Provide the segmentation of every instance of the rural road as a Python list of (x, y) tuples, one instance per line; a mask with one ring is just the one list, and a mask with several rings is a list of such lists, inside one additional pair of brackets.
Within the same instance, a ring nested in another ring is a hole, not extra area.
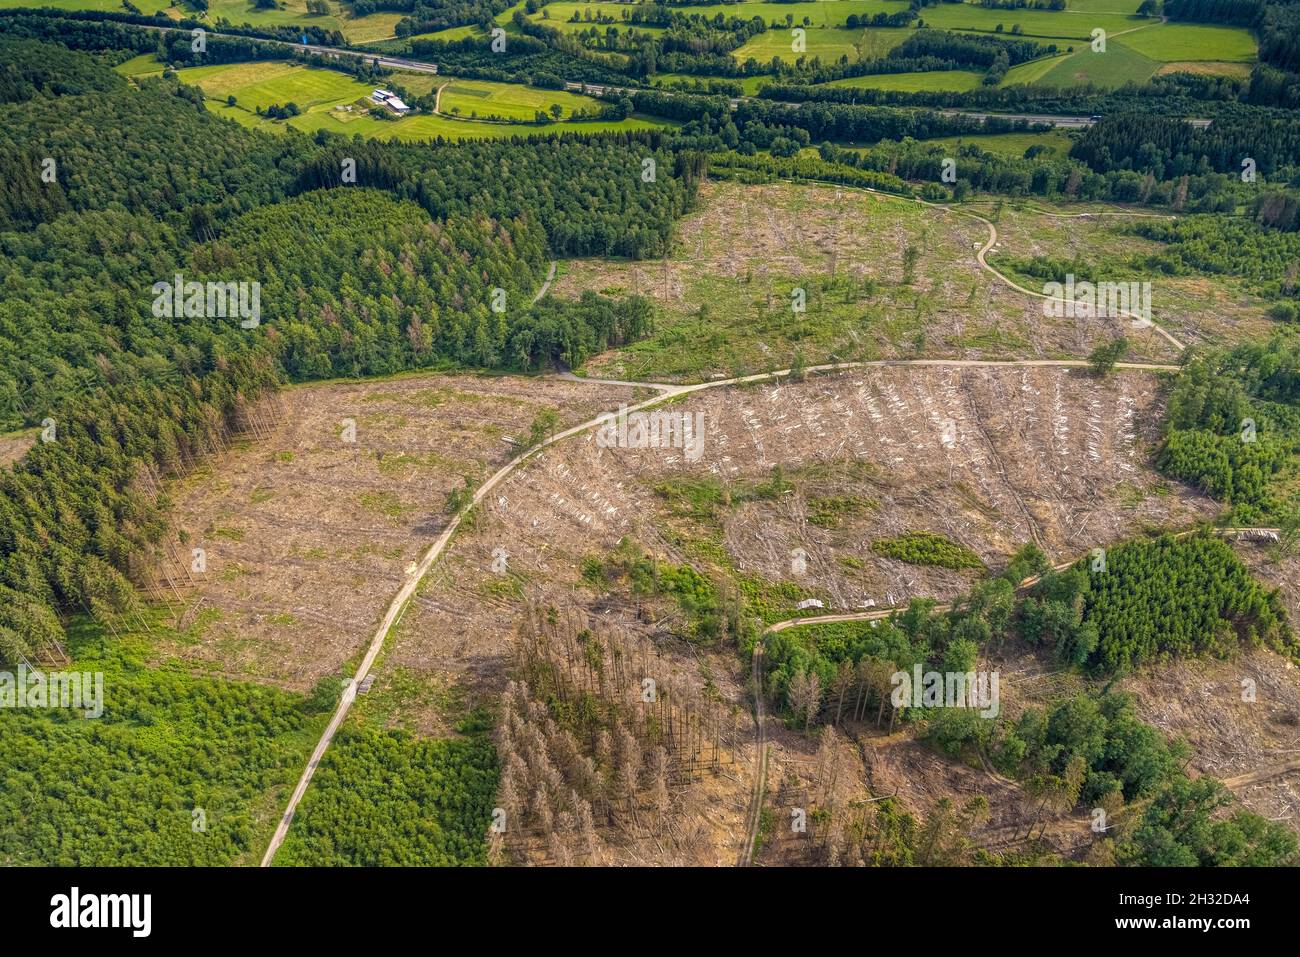
[[(1050, 301), (1053, 297), (1031, 290), (1019, 285), (989, 263), (986, 258), (999, 241), (999, 235), (996, 226), (991, 220), (971, 210), (957, 208), (945, 203), (935, 203), (912, 196), (904, 196), (867, 187), (860, 187), (813, 179), (802, 179), (798, 182), (811, 183), (914, 202), (927, 207), (974, 219), (986, 227), (988, 234), (985, 242), (976, 254), (979, 266), (1013, 290), (1036, 299)], [(1186, 347), (1180, 340), (1153, 321), (1127, 310), (1116, 310), (1118, 316), (1133, 319), (1137, 328), (1151, 327), (1172, 345), (1177, 352), (1183, 352)], [(1084, 214), (1072, 214), (1079, 217), (1122, 216), (1145, 215), (1126, 211), (1095, 211)], [(1162, 368), (1158, 366), (1137, 364), (1133, 368)]]
[(747, 816), (746, 837), (738, 862), (739, 866), (749, 866), (752, 862), (761, 819), (764, 785), (767, 771), (766, 720), (762, 682), (763, 670), (761, 660), (763, 653), (763, 644), (761, 640), (756, 643), (753, 651), (751, 672), (753, 684), (756, 726), (755, 777)]
[[(224, 36), (235, 37), (257, 43), (285, 45), (321, 56), (333, 58), (351, 57), (366, 60), (388, 69), (438, 75), (438, 64), (406, 58), (317, 44), (295, 44), (281, 40), (230, 33)], [(986, 122), (989, 118), (1012, 121), (1020, 121), (1065, 129), (1086, 129), (1097, 122), (1091, 117), (1045, 114), (1016, 114), (947, 110), (939, 110), (939, 114), (948, 117), (959, 116)], [(654, 88), (640, 89), (565, 80), (564, 88), (569, 91), (587, 91), (596, 96), (609, 92), (658, 92), (668, 96), (675, 95), (673, 91)], [(144, 24), (124, 24), (129, 27), (162, 32), (176, 32), (190, 35), (192, 30), (182, 27)], [(1199, 128), (1209, 127), (1212, 121), (1208, 119), (1187, 118), (1187, 122)], [(745, 96), (729, 98), (730, 107), (733, 111), (742, 100), (763, 98)], [(803, 104), (772, 100), (763, 101), (798, 109)], [(208, 27), (207, 32), (213, 35), (223, 35), (219, 30)]]
[[(507, 462), (476, 490), (470, 502), (456, 513), (416, 566), (389, 605), (356, 672), (344, 690), (333, 715), (299, 779), (263, 857), (262, 867), (270, 866), (287, 835), (295, 815), (320, 762), (355, 700), (357, 687), (371, 671), (390, 633), (423, 579), (445, 551), (466, 514), (521, 465), (543, 449), (596, 427), (604, 416), (598, 416), (556, 434)], [(1019, 366), (1089, 368), (1088, 360), (1028, 360), (888, 359), (815, 365), (804, 370), (808, 374), (894, 366), (981, 367)], [(700, 391), (789, 378), (791, 369), (683, 385), (611, 380), (583, 380), (591, 382), (656, 389), (659, 394), (627, 407), (629, 414), (670, 399)], [(949, 212), (969, 216), (985, 223), (990, 235), (977, 257), (980, 266), (1012, 289), (1035, 298), (1049, 298), (1019, 286), (986, 262), (985, 255), (996, 243), (998, 236), (995, 224), (978, 214), (910, 197), (896, 196)], [(761, 806), (761, 776), (767, 761), (761, 745), (765, 739), (761, 694), (756, 697), (760, 742), (758, 798)], [(1115, 368), (1150, 371), (1179, 371), (1178, 365), (1120, 362)], [(306, 49), (323, 54), (359, 55), (354, 52), (308, 45)], [(758, 817), (753, 818), (745, 856), (751, 858)], [(556, 271), (554, 261), (542, 289), (532, 301), (536, 301), (547, 291)], [(846, 189), (891, 196), (872, 189), (827, 184)], [(405, 65), (399, 58), (376, 57), (382, 64)], [(1163, 330), (1159, 330), (1181, 350), (1183, 345)], [(427, 72), (437, 72), (434, 65), (423, 64)], [(580, 378), (566, 372), (561, 378)]]

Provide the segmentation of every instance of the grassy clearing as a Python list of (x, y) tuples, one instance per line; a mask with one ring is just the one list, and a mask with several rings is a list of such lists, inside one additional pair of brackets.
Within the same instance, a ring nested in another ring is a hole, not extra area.
[(160, 74), (165, 66), (156, 59), (155, 55), (150, 53), (137, 56), (116, 66), (115, 71), (124, 76), (142, 76)]
[(1154, 75), (1159, 65), (1156, 61), (1134, 51), (1119, 40), (1109, 42), (1104, 53), (1094, 52), (1086, 46), (1081, 50), (1057, 62), (1036, 81), (1036, 85), (1062, 87), (1088, 83), (1101, 87), (1114, 88), (1131, 81), (1140, 83)]
[(210, 0), (208, 18), (214, 22), (222, 17), (237, 25), (248, 24), (254, 26), (317, 26), (329, 30), (340, 30), (349, 41), (361, 43), (385, 39), (395, 36), (395, 27), (403, 15), (395, 12), (381, 12), (358, 18), (351, 16), (348, 8), (340, 3), (329, 0), (330, 13), (326, 15), (309, 14), (306, 8), (306, 0), (280, 0), (276, 9), (258, 9), (251, 0)]
[(1022, 85), (1033, 85), (1062, 62), (1069, 58), (1072, 54), (1061, 54), (1054, 56), (1046, 57), (1016, 65), (1008, 71), (999, 85), (1003, 87)]
[(1153, 60), (1161, 62), (1194, 61), (1250, 62), (1255, 59), (1258, 51), (1256, 42), (1250, 31), (1244, 28), (1195, 24), (1164, 23), (1125, 36), (1119, 40), (1123, 45)]
[[(0, 0), (0, 8), (41, 7), (69, 11), (125, 12), (120, 0)], [(173, 7), (170, 0), (135, 0), (136, 5), (146, 14), (150, 15)]]
[(924, 8), (920, 17), (930, 28), (993, 33), (1000, 23), (1008, 35), (1018, 24), (1025, 36), (1062, 41), (1087, 41), (1094, 27), (1104, 29), (1108, 35), (1156, 21), (1122, 14), (1087, 11), (1000, 10), (964, 3), (944, 3), (937, 6)]
[(369, 96), (374, 87), (341, 72), (323, 68), (308, 67), (281, 61), (257, 61), (253, 62), (189, 68), (178, 71), (181, 81), (199, 87), (207, 96), (224, 102), (228, 96), (235, 95), (238, 108), (250, 112), (277, 104), (296, 103), (304, 112), (310, 108), (345, 103)]
[[(820, 57), (823, 63), (829, 63), (847, 55), (851, 62), (876, 59), (903, 41), (912, 31), (908, 29), (887, 29), (851, 30), (840, 28), (819, 28), (807, 29), (805, 36), (806, 44), (804, 53), (795, 53), (792, 49), (792, 33), (788, 30), (772, 30), (754, 37), (732, 53), (733, 58), (742, 63), (751, 57), (765, 63), (776, 57), (791, 63), (801, 56)], [(789, 5), (777, 4), (782, 8)]]
[(410, 40), (427, 40), (439, 42), (454, 42), (472, 36), (479, 35), (480, 31), (474, 25), (465, 25), (428, 33), (424, 33), (411, 36)]
[(542, 90), (511, 84), (474, 80), (454, 80), (443, 88), (439, 106), (440, 113), (470, 117), (515, 119), (532, 120), (538, 111), (548, 112), (554, 106), (560, 106), (565, 116), (581, 110), (590, 110), (599, 106), (592, 98), (566, 92)]
[(1070, 135), (1062, 129), (1044, 133), (1014, 133), (944, 138), (927, 142), (947, 147), (954, 150), (963, 145), (975, 145), (993, 154), (1015, 157), (1022, 157), (1027, 149), (1036, 146), (1040, 146), (1057, 155), (1062, 156), (1068, 153), (1072, 142)]

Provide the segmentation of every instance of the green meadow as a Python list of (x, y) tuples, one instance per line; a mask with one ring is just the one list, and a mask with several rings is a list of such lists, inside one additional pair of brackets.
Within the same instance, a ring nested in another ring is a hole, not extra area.
[[(563, 117), (597, 105), (594, 99), (566, 92), (538, 90), (518, 85), (417, 74), (399, 75), (398, 81), (415, 94), (429, 93), (437, 82), (444, 85), (439, 114), (416, 114), (401, 118), (381, 119), (371, 114), (373, 84), (361, 82), (342, 72), (281, 61), (263, 61), (181, 69), (177, 74), (182, 81), (203, 90), (209, 111), (249, 127), (280, 133), (290, 127), (308, 133), (323, 129), (341, 134), (412, 141), (441, 137), (456, 140), (526, 136), (544, 132), (597, 132), (659, 128), (673, 125), (669, 121), (634, 116), (622, 121), (564, 121), (543, 126), (530, 123), (488, 122), (488, 116), (530, 121), (538, 111), (549, 112), (553, 105), (560, 105)], [(284, 120), (274, 120), (257, 113), (273, 105), (283, 106), (293, 102), (301, 114)], [(137, 57), (117, 67), (125, 75), (142, 75), (151, 72), (148, 57)]]
[(1257, 44), (1251, 32), (1244, 28), (1195, 24), (1181, 24), (1165, 23), (1124, 36), (1120, 42), (1125, 46), (1151, 59), (1162, 62), (1195, 61), (1249, 62), (1257, 58)]
[(1059, 156), (1067, 155), (1073, 141), (1068, 133), (1060, 129), (1042, 133), (1007, 133), (944, 138), (926, 141), (927, 145), (938, 145), (954, 150), (964, 145), (975, 145), (988, 152), (1009, 157), (1022, 157), (1029, 148), (1039, 146)]
[(823, 63), (830, 63), (845, 55), (852, 61), (876, 59), (903, 41), (913, 31), (901, 28), (858, 29), (812, 27), (805, 31), (805, 50), (801, 53), (793, 52), (793, 33), (788, 30), (770, 30), (754, 37), (732, 53), (733, 58), (742, 63), (751, 57), (761, 62), (769, 62), (774, 56), (791, 63), (803, 56), (810, 58), (819, 57)]
[(543, 90), (512, 84), (477, 81), (453, 80), (443, 87), (439, 104), (439, 113), (473, 118), (475, 114), (480, 117), (532, 120), (538, 111), (546, 112), (558, 104), (566, 117), (580, 110), (591, 110), (598, 106), (592, 98), (565, 92)]

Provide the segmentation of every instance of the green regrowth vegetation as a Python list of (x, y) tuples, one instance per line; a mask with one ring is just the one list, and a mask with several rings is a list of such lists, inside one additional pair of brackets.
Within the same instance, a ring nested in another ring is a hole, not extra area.
[(95, 718), (69, 708), (0, 708), (0, 748), (6, 757), (0, 775), (0, 861), (7, 865), (76, 866), (223, 866), (256, 863), (277, 820), (281, 801), (295, 782), (323, 725), (333, 698), (319, 694), (310, 698), (273, 688), (191, 675), (175, 665), (156, 667), (149, 664), (151, 642), (137, 634), (112, 639), (98, 626), (79, 619), (68, 629), (72, 663), (51, 670), (102, 673), (103, 715)]
[(912, 564), (943, 567), (955, 570), (969, 568), (984, 569), (984, 563), (973, 551), (940, 535), (922, 531), (911, 531), (900, 536), (878, 539), (871, 543), (871, 549), (878, 554)]
[(464, 739), (423, 739), (400, 729), (382, 730), (366, 724), (344, 726), (325, 755), (276, 859), (276, 865), (328, 866), (430, 866), (481, 865), (487, 863), (487, 836), (499, 774), (495, 752), (481, 719), (464, 728), (471, 733)]

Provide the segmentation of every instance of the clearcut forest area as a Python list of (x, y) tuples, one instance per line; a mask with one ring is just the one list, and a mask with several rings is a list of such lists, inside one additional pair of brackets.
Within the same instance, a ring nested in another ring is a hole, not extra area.
[(54, 867), (584, 867), (1268, 868), (1300, 865), (1300, 6), (1295, 0), (597, 0), (0, 0), (0, 865)]

